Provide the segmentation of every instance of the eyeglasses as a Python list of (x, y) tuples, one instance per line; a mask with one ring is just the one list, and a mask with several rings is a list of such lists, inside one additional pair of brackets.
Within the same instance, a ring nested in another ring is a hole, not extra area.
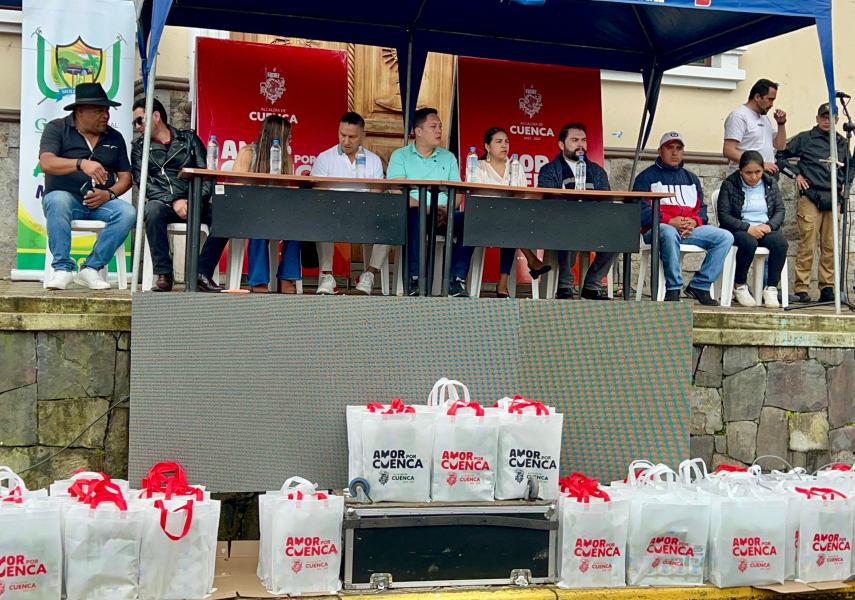
[(138, 126), (142, 126), (144, 124), (145, 118), (141, 116), (137, 118), (132, 121), (132, 125)]

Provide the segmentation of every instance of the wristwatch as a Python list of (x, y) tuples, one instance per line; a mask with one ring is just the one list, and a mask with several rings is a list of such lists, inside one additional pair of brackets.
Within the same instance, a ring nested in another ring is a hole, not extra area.
[(114, 193), (112, 189), (108, 189), (109, 194), (110, 196), (110, 200), (115, 200), (118, 198), (116, 194)]

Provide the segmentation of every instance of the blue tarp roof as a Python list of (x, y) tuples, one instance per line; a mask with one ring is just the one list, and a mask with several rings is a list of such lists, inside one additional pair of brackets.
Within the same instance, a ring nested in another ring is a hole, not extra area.
[[(542, 6), (527, 6), (507, 0), (373, 0), (362, 2), (335, 0), (144, 0), (141, 21), (146, 37), (154, 22), (154, 34), (150, 41), (155, 47), (163, 24), (289, 36), (397, 48), (402, 97), (412, 99), (407, 116), (413, 111), (428, 51), (468, 56), (643, 73), (648, 86), (648, 108), (652, 118), (663, 70), (815, 24), (818, 31), (830, 100), (834, 95), (832, 56), (831, 0), (546, 0)], [(572, 95), (572, 81), (568, 81), (568, 93)]]

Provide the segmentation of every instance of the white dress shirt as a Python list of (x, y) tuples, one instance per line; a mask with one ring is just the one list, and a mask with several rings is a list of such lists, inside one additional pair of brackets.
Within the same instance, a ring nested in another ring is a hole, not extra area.
[[(339, 144), (318, 155), (311, 172), (312, 177), (325, 177), (356, 178), (356, 161), (351, 162), (350, 158), (342, 151)], [(365, 179), (384, 179), (382, 162), (379, 156), (367, 149), (363, 148), (366, 158)]]

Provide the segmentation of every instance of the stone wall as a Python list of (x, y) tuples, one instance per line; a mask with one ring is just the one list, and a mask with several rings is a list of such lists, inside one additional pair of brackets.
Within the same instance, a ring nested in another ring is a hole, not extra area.
[(115, 332), (86, 332), (0, 331), (0, 464), (21, 471), (43, 460), (71, 442), (71, 447), (56, 458), (26, 473), (24, 477), (29, 488), (41, 488), (58, 479), (67, 477), (80, 468), (92, 471), (103, 471), (116, 478), (127, 478), (129, 405), (124, 404), (96, 423), (78, 440), (72, 443), (72, 439), (118, 400), (130, 394), (130, 334)]
[[(702, 457), (713, 469), (723, 464), (750, 465), (761, 456), (781, 456), (795, 467), (803, 467), (811, 471), (832, 462), (855, 463), (855, 350), (794, 347), (726, 347), (709, 345), (693, 347), (693, 385), (691, 389), (690, 433), (692, 457)], [(781, 467), (779, 461), (766, 459), (759, 462), (764, 469)]]

